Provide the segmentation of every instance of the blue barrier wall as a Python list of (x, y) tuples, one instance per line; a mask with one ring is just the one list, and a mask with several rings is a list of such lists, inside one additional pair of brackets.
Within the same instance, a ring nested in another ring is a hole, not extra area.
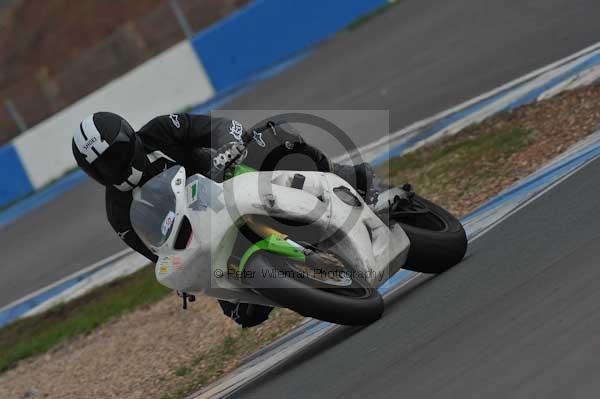
[(21, 160), (14, 146), (11, 144), (0, 147), (0, 169), (1, 173), (0, 182), (0, 206), (8, 203), (26, 195), (33, 191), (33, 187), (22, 164)]
[(222, 92), (238, 85), (258, 71), (286, 58), (320, 41), (345, 27), (357, 19), (386, 4), (387, 0), (257, 0), (248, 6), (195, 36), (191, 41), (203, 64), (216, 91)]
[[(199, 56), (216, 93), (210, 94), (218, 94), (240, 85), (249, 79), (273, 66), (282, 62), (339, 31), (354, 21), (386, 4), (389, 0), (254, 0), (252, 3), (200, 33), (192, 39), (193, 51)], [(26, 169), (39, 180), (42, 173), (36, 173), (24, 168), (22, 160), (35, 159), (39, 162), (39, 157), (34, 157), (31, 152), (40, 146), (40, 142), (30, 143), (21, 136), (16, 140), (17, 150), (14, 143), (0, 147), (0, 207), (35, 191), (51, 180), (45, 178), (41, 181), (30, 181)], [(70, 154), (70, 147), (61, 147), (53, 162), (48, 162), (48, 168), (53, 169), (58, 165), (62, 168), (53, 178), (64, 172), (66, 159), (72, 161)], [(83, 115), (88, 114), (98, 107), (90, 107), (88, 111), (78, 113)], [(54, 129), (55, 131), (68, 132), (68, 129)], [(197, 83), (198, 78), (192, 78), (192, 83)], [(196, 58), (192, 57), (194, 65), (197, 66)], [(64, 111), (61, 116), (66, 118)]]

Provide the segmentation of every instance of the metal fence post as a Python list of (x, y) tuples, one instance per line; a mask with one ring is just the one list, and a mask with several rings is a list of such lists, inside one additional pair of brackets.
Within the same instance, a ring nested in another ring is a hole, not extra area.
[(21, 133), (27, 130), (27, 126), (25, 121), (14, 104), (10, 99), (4, 99), (4, 105), (9, 115)]
[(193, 32), (185, 15), (180, 5), (178, 0), (169, 0), (169, 4), (174, 14), (179, 25), (187, 38), (189, 39), (193, 36)]

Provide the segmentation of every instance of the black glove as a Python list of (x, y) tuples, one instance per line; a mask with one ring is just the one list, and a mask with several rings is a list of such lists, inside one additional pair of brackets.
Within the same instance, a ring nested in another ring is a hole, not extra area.
[(268, 319), (269, 315), (273, 308), (269, 306), (245, 303), (231, 303), (223, 300), (219, 300), (219, 303), (225, 315), (233, 319), (238, 324), (245, 328), (256, 326)]
[(230, 142), (223, 145), (217, 149), (211, 151), (212, 155), (210, 174), (210, 178), (221, 183), (225, 170), (231, 166), (239, 164), (243, 162), (247, 155), (247, 151), (245, 145), (238, 142)]
[(230, 166), (236, 164), (240, 164), (245, 159), (247, 155), (246, 146), (238, 142), (230, 142), (221, 146), (215, 150), (215, 155), (213, 158), (213, 167), (222, 168)]

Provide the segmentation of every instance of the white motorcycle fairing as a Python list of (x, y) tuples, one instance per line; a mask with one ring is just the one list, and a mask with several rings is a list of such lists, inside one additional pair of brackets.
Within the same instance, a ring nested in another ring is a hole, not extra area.
[[(319, 245), (336, 254), (356, 271), (361, 273), (372, 286), (379, 286), (400, 269), (405, 262), (410, 243), (408, 238), (400, 226), (396, 225), (391, 229), (367, 206), (351, 185), (341, 178), (331, 173), (290, 171), (252, 172), (242, 174), (220, 183), (215, 182), (199, 174), (193, 175), (186, 179), (184, 168), (176, 166), (177, 171), (171, 180), (171, 189), (175, 196), (175, 208), (164, 220), (161, 229), (171, 230), (166, 240), (157, 246), (144, 240), (159, 257), (155, 270), (157, 280), (162, 284), (175, 290), (190, 293), (203, 292), (210, 296), (234, 302), (246, 302), (270, 305), (277, 305), (251, 290), (227, 265), (243, 216), (260, 215), (275, 217), (312, 224), (320, 232)], [(186, 217), (189, 221), (193, 233), (185, 249), (174, 249), (175, 239)], [(294, 176), (299, 174), (305, 177), (302, 189), (292, 187)], [(134, 193), (134, 201), (142, 201), (139, 193)]]

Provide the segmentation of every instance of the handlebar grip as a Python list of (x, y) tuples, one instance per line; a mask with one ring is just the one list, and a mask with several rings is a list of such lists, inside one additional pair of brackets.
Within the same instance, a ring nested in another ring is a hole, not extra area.
[(244, 155), (246, 150), (246, 145), (237, 142), (232, 144), (223, 151), (214, 155), (211, 162), (211, 166), (209, 170), (209, 177), (213, 180), (220, 182), (223, 180), (224, 174), (227, 169)]
[(253, 141), (255, 132), (257, 133), (261, 133), (269, 129), (275, 129), (276, 123), (272, 121), (268, 121), (266, 124), (260, 127), (253, 129), (252, 132), (244, 131), (241, 137), (241, 143), (234, 144), (225, 151), (216, 155), (212, 159), (211, 166), (208, 173), (208, 177), (219, 182), (223, 181), (224, 174), (226, 169), (239, 159), (239, 158), (244, 152), (249, 143)]

